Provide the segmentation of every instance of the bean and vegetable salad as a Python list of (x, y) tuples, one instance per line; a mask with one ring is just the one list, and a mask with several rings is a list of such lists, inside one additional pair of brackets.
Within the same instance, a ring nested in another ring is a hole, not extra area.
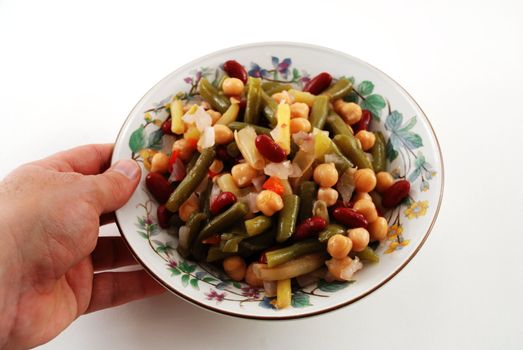
[(225, 74), (213, 84), (203, 77), (199, 81), (197, 98), (188, 102), (174, 96), (167, 107), (169, 116), (160, 128), (172, 141), (171, 151), (151, 153), (143, 162), (147, 171), (146, 186), (159, 205), (157, 211), (159, 226), (173, 229), (178, 235), (178, 251), (181, 256), (198, 261), (221, 264), (226, 274), (235, 281), (244, 281), (252, 287), (264, 289), (267, 296), (275, 296), (274, 307), (283, 308), (290, 306), (293, 282), (304, 285), (320, 278), (327, 280), (348, 280), (366, 263), (375, 263), (380, 260), (374, 250), (387, 235), (388, 225), (383, 212), (396, 206), (409, 195), (410, 185), (406, 179), (395, 180), (387, 170), (384, 134), (372, 130), (371, 113), (355, 103), (343, 100), (352, 92), (351, 82), (346, 78), (335, 79), (325, 71), (312, 78), (301, 91), (294, 86), (248, 76), (244, 67), (236, 61), (230, 60), (223, 64)]

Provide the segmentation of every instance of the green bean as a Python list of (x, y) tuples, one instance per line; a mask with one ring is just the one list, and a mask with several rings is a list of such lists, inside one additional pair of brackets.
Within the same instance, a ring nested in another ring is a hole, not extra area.
[(245, 239), (241, 241), (239, 245), (239, 249), (238, 253), (244, 257), (248, 257), (260, 251), (267, 249), (275, 244), (275, 229), (270, 229), (261, 234), (251, 237)]
[(262, 88), (267, 95), (272, 96), (273, 94), (292, 89), (292, 85), (288, 84), (282, 84), (275, 82), (265, 82), (262, 84)]
[(342, 118), (335, 112), (331, 110), (327, 118), (326, 122), (327, 126), (334, 135), (352, 135), (352, 132)]
[(193, 213), (189, 218), (185, 225), (189, 230), (186, 237), (183, 241), (180, 238), (178, 245), (177, 250), (180, 255), (185, 258), (190, 257), (190, 249), (193, 244), (196, 237), (201, 228), (205, 222), (207, 220), (208, 216), (202, 213)]
[(329, 211), (328, 213), (328, 208), (325, 201), (321, 200), (314, 201), (312, 212), (314, 214), (311, 216), (317, 216), (322, 218), (328, 223), (330, 222)]
[(284, 205), (283, 209), (280, 211), (278, 221), (276, 240), (280, 243), (285, 241), (291, 237), (294, 232), (296, 225), (300, 203), (300, 199), (297, 195), (291, 194), (283, 197), (283, 201)]
[(317, 193), (317, 186), (315, 182), (311, 181), (304, 181), (299, 185), (299, 189), (298, 194), (300, 198), (299, 221), (300, 222), (312, 216), (312, 211), (313, 203), (316, 199)]
[(222, 84), (225, 79), (229, 77), (228, 74), (221, 70), (220, 69), (215, 79), (213, 80), (212, 84), (217, 90), (221, 89)]
[(221, 113), (223, 113), (227, 110), (230, 105), (229, 99), (222, 95), (220, 95), (219, 91), (205, 78), (201, 78), (199, 83), (199, 87), (198, 89), (200, 94), (213, 108)]
[(222, 231), (233, 225), (237, 222), (242, 220), (249, 210), (248, 206), (244, 203), (240, 202), (235, 202), (231, 207), (221, 214), (212, 219), (200, 232), (192, 248), (192, 254), (197, 259), (203, 259), (205, 246), (202, 241), (209, 237)]
[(265, 250), (274, 245), (275, 241), (275, 230), (269, 230), (261, 234), (247, 238), (243, 239), (238, 246), (238, 251), (236, 254), (230, 253), (225, 253), (218, 247), (210, 247), (207, 256), (207, 262), (212, 262), (220, 260), (233, 255), (239, 255), (245, 258), (247, 258), (261, 251)]
[(310, 121), (313, 128), (323, 129), (326, 121), (327, 116), (329, 109), (329, 100), (328, 96), (319, 96), (315, 98), (315, 99), (311, 109), (310, 116)]
[(335, 224), (329, 224), (325, 229), (321, 231), (318, 237), (318, 241), (324, 243), (326, 243), (329, 239), (331, 237), (337, 234), (341, 234), (344, 235), (346, 234), (346, 230), (342, 226)]
[(202, 211), (208, 218), (211, 217), (210, 208), (210, 197), (213, 185), (213, 182), (209, 178), (206, 189), (203, 191), (200, 197), (201, 205), (201, 209)]
[(238, 131), (248, 126), (249, 126), (253, 127), (257, 134), (258, 135), (263, 134), (270, 135), (270, 129), (256, 125), (243, 122), (233, 122), (227, 125), (232, 131), (238, 130)]
[(332, 140), (330, 138), (331, 146), (330, 144), (331, 149), (331, 153), (335, 154), (339, 157), (337, 161), (334, 161), (334, 164), (339, 174), (342, 174), (346, 170), (351, 167), (353, 167), (353, 165), (344, 155)]
[(370, 262), (375, 263), (379, 262), (380, 259), (378, 255), (369, 247), (364, 247), (366, 248), (362, 251), (358, 252), (355, 254), (359, 259)]
[(248, 123), (257, 124), (259, 120), (259, 116), (261, 105), (261, 78), (249, 78), (247, 97), (247, 102), (244, 117), (244, 121)]
[(352, 84), (349, 80), (345, 78), (341, 78), (334, 84), (328, 89), (321, 94), (322, 95), (328, 96), (330, 100), (335, 100), (341, 98), (342, 98), (347, 95), (352, 91)]
[(271, 251), (265, 253), (267, 260), (267, 264), (269, 268), (277, 266), (304, 255), (321, 251), (325, 249), (325, 245), (321, 243), (314, 239), (310, 239), (299, 242), (287, 247)]
[(224, 246), (223, 244), (222, 251), (225, 253), (234, 253), (238, 252), (239, 243), (245, 238), (245, 236), (237, 235), (235, 235), (235, 236), (225, 241)]
[(272, 222), (271, 218), (261, 215), (260, 215), (256, 217), (245, 221), (245, 226), (247, 233), (249, 236), (253, 236), (258, 235), (264, 232), (270, 228), (272, 224)]
[(262, 90), (261, 93), (261, 104), (263, 108), (263, 113), (266, 118), (268, 121), (270, 126), (274, 128), (277, 124), (277, 120), (275, 115), (276, 113), (277, 108), (277, 104), (275, 100), (270, 97), (266, 92)]
[(386, 170), (386, 146), (384, 136), (380, 131), (374, 133), (376, 137), (375, 138), (375, 142), (373, 146), (370, 151), (373, 157), (372, 165), (376, 173)]
[(241, 154), (237, 144), (235, 141), (231, 141), (226, 147), (227, 152), (230, 157), (235, 158), (237, 157)]
[(333, 140), (334, 142), (345, 156), (360, 169), (366, 168), (373, 169), (372, 165), (365, 153), (360, 147), (355, 137), (346, 135), (336, 135)]
[(228, 253), (224, 252), (217, 246), (213, 246), (209, 248), (207, 255), (206, 261), (210, 263), (222, 260), (236, 254), (232, 253)]
[(196, 151), (197, 152), (194, 152), (191, 158), (187, 164), (186, 167), (186, 172), (188, 173), (194, 166), (200, 155), (200, 153)]
[(192, 169), (187, 174), (185, 178), (181, 181), (168, 200), (165, 207), (172, 212), (176, 212), (179, 208), (191, 195), (207, 175), (209, 167), (214, 160), (215, 156), (215, 152), (214, 148), (205, 148), (202, 152)]

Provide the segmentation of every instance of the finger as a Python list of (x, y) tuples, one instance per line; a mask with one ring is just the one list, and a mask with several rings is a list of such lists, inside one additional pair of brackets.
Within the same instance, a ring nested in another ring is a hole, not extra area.
[(93, 281), (92, 293), (90, 303), (86, 313), (88, 313), (124, 304), (136, 300), (161, 294), (166, 290), (144, 271), (140, 270), (141, 271), (123, 272), (118, 273), (114, 272), (106, 272), (95, 274)]
[(87, 175), (91, 175), (98, 174), (104, 171), (109, 167), (114, 146), (113, 144), (92, 144), (78, 147), (65, 151), (56, 154), (36, 162), (36, 164), (61, 172), (75, 172)]
[(136, 265), (137, 263), (121, 237), (100, 237), (94, 250), (91, 255), (92, 259), (93, 269), (96, 271), (112, 269), (124, 266), (132, 265)]
[(100, 226), (101, 226), (113, 223), (116, 221), (115, 213), (113, 212), (109, 212), (111, 213), (107, 213), (100, 215)]
[(87, 200), (93, 204), (100, 214), (111, 212), (119, 208), (125, 204), (135, 190), (140, 178), (141, 170), (135, 161), (129, 159), (125, 159), (118, 162), (102, 174), (84, 177)]

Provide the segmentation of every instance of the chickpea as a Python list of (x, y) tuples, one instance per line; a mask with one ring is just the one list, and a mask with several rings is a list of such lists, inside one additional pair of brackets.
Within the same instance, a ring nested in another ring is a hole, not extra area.
[(243, 92), (244, 88), (244, 84), (240, 79), (236, 78), (227, 78), (223, 81), (222, 85), (222, 89), (225, 95), (230, 96), (240, 96)]
[(211, 164), (209, 168), (209, 169), (212, 173), (217, 174), (221, 173), (224, 167), (224, 165), (222, 161), (218, 159), (215, 159)]
[(243, 258), (239, 256), (231, 256), (223, 260), (223, 268), (227, 275), (232, 279), (236, 281), (242, 281), (246, 274), (246, 264)]
[(263, 280), (262, 280), (255, 275), (253, 268), (254, 263), (251, 263), (248, 267), (246, 271), (245, 278), (245, 282), (250, 285), (250, 286), (255, 288), (259, 288), (263, 287)]
[(253, 168), (247, 163), (241, 163), (233, 166), (231, 170), (231, 174), (233, 179), (237, 186), (244, 187), (252, 183), (253, 179), (258, 176), (257, 170)]
[(211, 117), (212, 121), (212, 125), (216, 125), (214, 124), (221, 118), (222, 114), (220, 112), (210, 109), (206, 111)]
[(159, 152), (155, 154), (154, 154), (151, 159), (151, 172), (164, 173), (168, 172), (169, 164), (169, 158), (165, 153)]
[(377, 240), (380, 241), (386, 238), (386, 237), (388, 230), (388, 225), (387, 220), (383, 217), (378, 217), (378, 219), (373, 222), (368, 226), (368, 230), (370, 235), (370, 239), (373, 241)]
[(322, 187), (332, 187), (337, 183), (338, 179), (338, 173), (333, 163), (325, 163), (317, 166), (314, 170), (313, 175), (314, 181)]
[(227, 144), (233, 141), (234, 137), (234, 135), (232, 131), (229, 127), (225, 125), (218, 124), (213, 126), (215, 133), (215, 143), (218, 144)]
[(290, 106), (291, 114), (291, 118), (303, 118), (307, 119), (309, 115), (310, 108), (309, 107), (306, 103), (300, 102), (295, 102)]
[(370, 200), (363, 199), (356, 202), (355, 203), (353, 207), (354, 210), (360, 213), (365, 217), (369, 224), (377, 220), (378, 216), (376, 208), (374, 203)]
[(370, 238), (369, 232), (364, 228), (354, 228), (356, 229), (352, 229), (348, 230), (348, 237), (351, 239), (352, 243), (352, 248), (355, 252), (359, 252), (365, 249), (367, 246), (369, 242)]
[(185, 222), (187, 222), (190, 216), (193, 212), (198, 211), (198, 200), (195, 196), (191, 196), (180, 206), (178, 210), (178, 214), (181, 220)]
[(283, 208), (283, 201), (281, 197), (276, 193), (272, 191), (268, 190), (262, 190), (257, 196), (256, 200), (256, 204), (258, 208), (263, 214), (267, 216), (271, 216), (275, 213)]
[(297, 133), (301, 131), (305, 132), (309, 132), (312, 128), (311, 124), (308, 119), (302, 118), (296, 118), (290, 120), (290, 129), (292, 134)]
[(172, 151), (178, 153), (178, 156), (181, 160), (186, 161), (190, 160), (193, 154), (195, 149), (193, 144), (191, 144), (187, 141), (188, 140), (184, 138), (182, 139), (176, 140), (173, 144)]
[(347, 124), (352, 125), (360, 121), (362, 115), (362, 111), (361, 107), (357, 104), (352, 102), (346, 102), (340, 99), (334, 101), (333, 106), (336, 112), (342, 116), (344, 120)]
[(355, 192), (357, 193), (353, 196), (352, 201), (355, 202), (364, 199), (368, 200), (372, 200), (372, 198), (368, 193), (364, 192)]
[(376, 189), (379, 193), (383, 193), (384, 192), (393, 185), (394, 181), (394, 179), (390, 173), (386, 172), (382, 171), (384, 172), (379, 172), (376, 176), (377, 180)]
[(332, 188), (319, 187), (321, 188), (318, 190), (317, 199), (325, 202), (325, 203), (328, 207), (334, 205), (339, 197), (339, 192)]
[(294, 97), (287, 92), (288, 91), (281, 91), (283, 92), (276, 93), (271, 96), (277, 103), (281, 103), (282, 100), (286, 100), (285, 101), (284, 103), (291, 104), (291, 106), (294, 102)]
[(364, 130), (360, 130), (355, 136), (360, 142), (361, 146), (364, 151), (366, 151), (370, 149), (374, 146), (375, 141), (375, 137), (374, 133)]
[(375, 188), (377, 180), (374, 171), (370, 169), (358, 169), (354, 175), (354, 185), (357, 191), (362, 192), (371, 192)]
[(345, 236), (340, 234), (337, 234), (329, 238), (327, 246), (327, 250), (330, 255), (334, 258), (338, 259), (342, 259), (347, 256), (352, 248), (352, 240)]

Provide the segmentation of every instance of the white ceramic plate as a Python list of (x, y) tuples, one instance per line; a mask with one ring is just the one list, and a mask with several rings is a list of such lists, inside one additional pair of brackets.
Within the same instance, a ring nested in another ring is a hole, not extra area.
[(161, 146), (159, 124), (168, 115), (161, 109), (146, 113), (164, 105), (177, 92), (194, 92), (197, 81), (203, 74), (211, 81), (225, 60), (236, 59), (249, 70), (249, 74), (274, 80), (289, 81), (301, 87), (308, 78), (326, 70), (335, 77), (347, 76), (354, 79), (354, 85), (365, 100), (358, 99), (362, 107), (371, 110), (375, 116), (372, 129), (383, 131), (389, 141), (387, 149), (390, 170), (395, 176), (408, 178), (412, 183), (410, 200), (386, 215), (390, 226), (387, 239), (381, 243), (377, 251), (380, 257), (380, 263), (367, 265), (354, 275), (354, 281), (343, 283), (319, 283), (293, 292), (292, 306), (282, 310), (275, 310), (263, 292), (229, 280), (218, 269), (183, 259), (176, 252), (177, 239), (156, 225), (156, 204), (149, 196), (144, 185), (145, 169), (139, 187), (127, 204), (116, 212), (117, 223), (131, 251), (149, 273), (169, 290), (195, 304), (218, 312), (242, 317), (268, 319), (287, 319), (319, 314), (347, 305), (367, 295), (387, 282), (405, 266), (419, 250), (429, 234), (437, 216), (443, 192), (443, 166), (440, 149), (434, 132), (425, 114), (407, 92), (388, 76), (361, 60), (331, 49), (305, 44), (276, 42), (251, 44), (222, 50), (196, 60), (176, 70), (153, 87), (136, 105), (125, 122), (118, 136), (112, 161), (128, 158), (138, 159), (140, 166), (139, 149)]

